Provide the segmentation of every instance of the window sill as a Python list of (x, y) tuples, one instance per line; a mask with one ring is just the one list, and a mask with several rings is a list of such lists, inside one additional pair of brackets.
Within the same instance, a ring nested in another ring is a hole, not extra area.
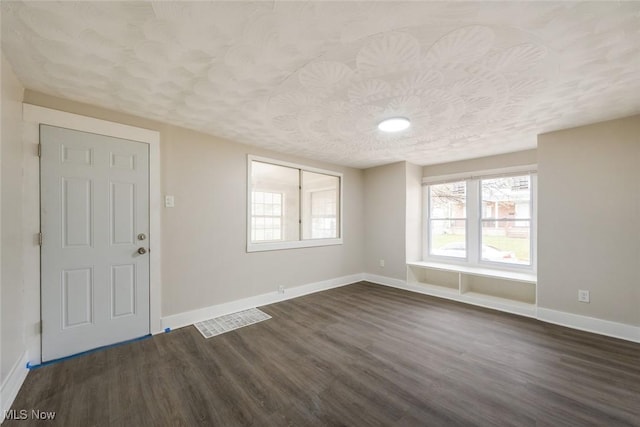
[(292, 249), (339, 245), (343, 244), (343, 238), (338, 238), (336, 239), (318, 239), (298, 241), (279, 242), (259, 243), (247, 243), (247, 253), (257, 252)]

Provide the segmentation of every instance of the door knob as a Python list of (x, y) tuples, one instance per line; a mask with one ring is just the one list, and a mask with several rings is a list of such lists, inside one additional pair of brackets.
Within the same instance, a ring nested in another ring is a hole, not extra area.
[(140, 247), (137, 251), (140, 255), (146, 254), (147, 250), (143, 247)]

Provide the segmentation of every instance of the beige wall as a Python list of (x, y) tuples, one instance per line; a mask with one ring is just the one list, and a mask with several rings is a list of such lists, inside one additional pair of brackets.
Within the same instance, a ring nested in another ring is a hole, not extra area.
[[(539, 204), (538, 215), (538, 294), (540, 307), (640, 326), (640, 115), (627, 118), (544, 134), (538, 137)], [(587, 304), (577, 302), (578, 289), (590, 290), (591, 302)]]
[[(421, 227), (420, 177), (445, 175), (539, 163), (539, 209), (538, 244), (539, 306), (631, 324), (640, 324), (640, 278), (637, 267), (640, 263), (638, 242), (640, 209), (637, 166), (640, 162), (637, 117), (541, 135), (538, 149), (483, 158), (423, 167), (401, 162), (360, 171), (269, 152), (180, 128), (52, 97), (26, 90), (25, 102), (70, 112), (161, 131), (162, 192), (176, 196), (176, 208), (163, 210), (163, 316), (272, 291), (280, 285), (289, 287), (364, 271), (401, 280), (406, 279), (405, 263), (408, 258), (419, 259)], [(344, 173), (344, 245), (246, 254), (245, 249), (246, 157), (248, 153), (306, 164)], [(577, 289), (590, 289), (593, 302), (584, 305), (577, 302)], [(385, 259), (385, 267), (378, 266), (381, 259)]]
[(460, 161), (433, 165), (423, 166), (423, 176), (428, 177), (489, 170), (519, 166), (532, 165), (537, 163), (537, 151), (535, 149), (523, 151)]
[(1, 187), (1, 240), (0, 309), (1, 313), (0, 360), (0, 384), (3, 384), (10, 371), (26, 349), (23, 289), (22, 234), (22, 186), (23, 182), (22, 165), (22, 127), (21, 129), (23, 88), (2, 54), (1, 63), (1, 133), (0, 137)]
[[(175, 196), (176, 208), (164, 208), (162, 214), (162, 315), (166, 316), (274, 291), (280, 286), (291, 287), (363, 272), (362, 248), (364, 235), (363, 212), (363, 172), (357, 169), (342, 167), (267, 151), (181, 128), (45, 95), (26, 90), (24, 102), (69, 112), (156, 130), (161, 133), (161, 169), (162, 193)], [(343, 222), (344, 244), (335, 246), (246, 253), (246, 220), (247, 154), (259, 155), (344, 173)]]
[[(164, 193), (175, 195), (177, 207), (165, 210), (163, 220), (163, 315), (173, 314), (200, 307), (274, 291), (281, 285), (290, 287), (362, 272), (363, 213), (362, 208), (363, 180), (362, 171), (295, 158), (221, 140), (179, 128), (170, 127), (163, 138), (162, 148)], [(344, 245), (262, 252), (246, 253), (246, 170), (247, 154), (271, 157), (344, 173)]]
[[(367, 169), (364, 172), (364, 208), (365, 234), (364, 265), (365, 272), (398, 279), (406, 280), (406, 212), (407, 208), (406, 203), (407, 190), (406, 183), (406, 162), (399, 162)], [(385, 267), (380, 267), (379, 263), (381, 259), (385, 260)]]
[(406, 163), (406, 225), (405, 229), (406, 241), (406, 261), (418, 261), (422, 260), (422, 239), (423, 233), (422, 206), (423, 202), (422, 195), (422, 179), (423, 167), (414, 164)]

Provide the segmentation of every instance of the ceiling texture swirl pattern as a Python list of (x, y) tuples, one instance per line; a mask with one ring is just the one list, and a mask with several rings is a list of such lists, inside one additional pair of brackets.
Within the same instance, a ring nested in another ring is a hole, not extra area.
[[(425, 165), (534, 148), (539, 133), (640, 113), (640, 3), (636, 2), (266, 2), (38, 2), (2, 1), (2, 49), (20, 79), (29, 89), (174, 124), (246, 144), (350, 166), (366, 167), (403, 160)], [(381, 119), (397, 116), (407, 117), (413, 122), (409, 130), (387, 135), (376, 128)]]

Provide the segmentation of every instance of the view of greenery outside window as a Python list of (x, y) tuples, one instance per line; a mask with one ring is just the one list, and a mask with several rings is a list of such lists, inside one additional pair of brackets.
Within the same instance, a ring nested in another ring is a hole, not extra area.
[(429, 255), (467, 258), (466, 244), (467, 222), (466, 208), (467, 198), (466, 181), (429, 185)]
[(436, 184), (428, 184), (426, 194), (428, 206), (425, 227), (427, 231), (428, 250), (424, 256), (437, 258), (446, 257), (473, 265), (484, 264), (507, 268), (535, 267), (532, 257), (534, 218), (533, 200), (535, 180), (530, 173), (515, 175), (489, 176), (485, 178), (471, 177), (461, 181)]
[(531, 201), (531, 177), (527, 175), (485, 179), (481, 180), (481, 240), (482, 248), (481, 259), (485, 261), (514, 264), (531, 265), (531, 220), (532, 216)]

